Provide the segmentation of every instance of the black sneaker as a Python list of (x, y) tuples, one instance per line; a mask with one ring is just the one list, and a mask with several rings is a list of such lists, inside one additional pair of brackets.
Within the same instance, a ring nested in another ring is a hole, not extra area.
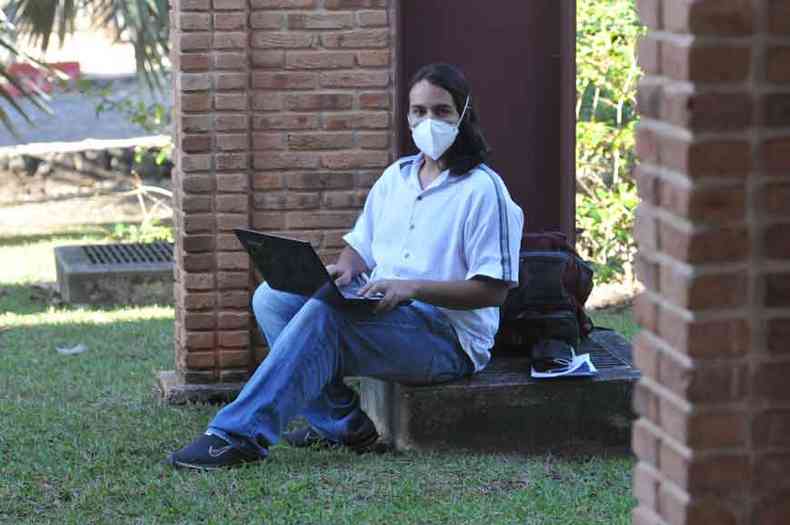
[(316, 430), (309, 426), (283, 434), (283, 439), (291, 446), (298, 448), (314, 447), (319, 448), (334, 448), (347, 447), (358, 453), (362, 453), (372, 451), (379, 437), (379, 435), (375, 429), (366, 432), (361, 435), (353, 436), (351, 440), (340, 442), (328, 439), (320, 435)]
[(168, 455), (167, 462), (177, 468), (187, 468), (199, 470), (214, 470), (222, 468), (233, 467), (263, 459), (262, 457), (244, 452), (216, 436), (204, 433), (188, 445)]

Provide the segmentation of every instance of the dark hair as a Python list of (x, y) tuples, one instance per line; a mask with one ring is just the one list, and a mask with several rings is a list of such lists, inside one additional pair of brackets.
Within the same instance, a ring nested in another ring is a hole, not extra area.
[[(464, 175), (488, 159), (491, 150), (483, 135), (475, 108), (474, 99), (470, 97), (469, 105), (463, 120), (460, 124), (458, 136), (453, 144), (441, 158), (452, 175)], [(457, 111), (460, 115), (471, 90), (469, 84), (460, 69), (450, 64), (437, 63), (424, 66), (413, 76), (409, 86), (409, 93), (416, 84), (424, 80), (449, 92), (453, 99)]]

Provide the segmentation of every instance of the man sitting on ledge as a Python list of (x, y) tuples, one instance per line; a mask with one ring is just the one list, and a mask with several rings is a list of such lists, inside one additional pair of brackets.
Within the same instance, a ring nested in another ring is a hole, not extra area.
[(270, 289), (265, 283), (256, 290), (252, 303), (255, 316), (271, 350), (234, 402), (220, 410), (205, 433), (167, 458), (176, 467), (214, 469), (264, 459), (293, 417), (303, 415), (311, 426), (282, 436), (294, 447), (317, 443), (347, 446), (360, 452), (374, 443), (379, 436), (372, 422), (361, 409), (358, 395), (342, 382), (345, 376), (366, 376), (411, 384), (432, 384), (454, 380), (480, 371), (487, 365), (499, 321), (499, 308), (511, 287), (517, 286), (519, 253), (524, 217), (521, 209), (513, 202), (501, 178), (484, 164), (489, 151), (481, 131), (467, 81), (456, 67), (440, 64), (423, 67), (411, 81), (408, 118), (414, 142), (422, 153), (401, 159), (389, 167), (371, 189), (362, 212), (352, 231), (343, 238), (348, 245), (328, 271), (340, 286), (348, 285), (358, 275), (373, 271), (369, 281), (360, 292), (364, 295), (384, 294), (375, 310), (340, 309), (317, 300)]

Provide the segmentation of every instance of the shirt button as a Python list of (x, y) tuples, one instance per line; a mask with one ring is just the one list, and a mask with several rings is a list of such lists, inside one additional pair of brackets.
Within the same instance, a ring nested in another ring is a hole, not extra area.
[(415, 226), (416, 225), (411, 224), (409, 227), (409, 230), (414, 230)]
[(404, 259), (408, 259), (410, 255), (407, 251), (405, 254), (404, 252)]
[(418, 201), (422, 200), (422, 196), (418, 196), (417, 199)]

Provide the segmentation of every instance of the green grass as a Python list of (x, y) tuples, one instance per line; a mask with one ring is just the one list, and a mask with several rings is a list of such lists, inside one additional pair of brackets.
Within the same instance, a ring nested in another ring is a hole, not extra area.
[[(241, 469), (207, 474), (175, 471), (162, 462), (167, 453), (191, 440), (204, 429), (217, 407), (198, 405), (175, 407), (160, 404), (154, 393), (156, 371), (173, 368), (173, 308), (167, 307), (100, 309), (50, 306), (30, 284), (38, 280), (54, 281), (52, 246), (102, 238), (96, 231), (20, 239), (0, 239), (0, 256), (4, 262), (0, 283), (0, 524), (171, 523), (234, 523), (355, 524), (360, 523), (627, 524), (634, 501), (630, 493), (631, 458), (569, 458), (548, 455), (532, 456), (449, 453), (407, 453), (358, 456), (344, 451), (295, 450), (277, 444), (268, 461)], [(54, 348), (84, 343), (88, 351), (74, 356), (59, 355)], [(628, 317), (607, 313), (622, 322), (628, 326)], [(595, 321), (606, 324), (597, 312)]]

